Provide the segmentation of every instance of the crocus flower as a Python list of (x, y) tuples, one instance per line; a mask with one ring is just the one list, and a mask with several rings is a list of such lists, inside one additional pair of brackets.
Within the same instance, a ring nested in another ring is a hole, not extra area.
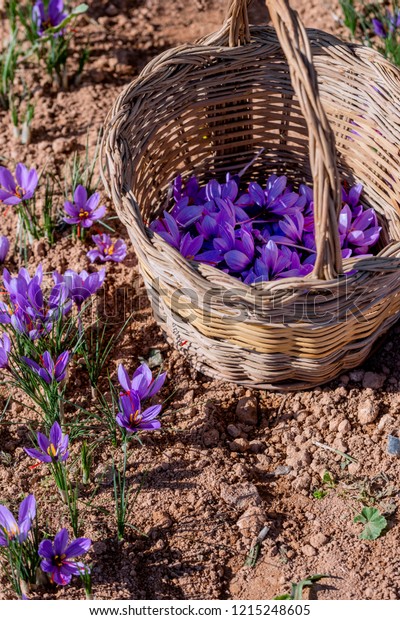
[(0, 324), (11, 324), (16, 331), (27, 334), (33, 340), (50, 331), (55, 320), (70, 310), (71, 302), (68, 298), (66, 286), (64, 282), (55, 285), (51, 290), (47, 300), (44, 297), (42, 289), (43, 272), (40, 264), (32, 278), (25, 268), (20, 269), (17, 276), (12, 277), (7, 269), (3, 269), (3, 279), (4, 287), (9, 295), (9, 301), (0, 301)]
[(97, 192), (93, 194), (88, 198), (86, 188), (81, 185), (78, 185), (74, 193), (74, 202), (66, 201), (64, 204), (64, 208), (66, 212), (70, 217), (65, 217), (63, 218), (66, 223), (71, 224), (79, 225), (85, 228), (91, 227), (94, 222), (101, 219), (106, 214), (106, 207), (103, 205), (99, 206), (100, 194)]
[(102, 234), (100, 235), (93, 235), (92, 239), (97, 246), (97, 249), (90, 250), (87, 255), (91, 262), (93, 262), (98, 259), (102, 262), (112, 261), (117, 262), (123, 261), (127, 253), (127, 249), (126, 245), (122, 239), (113, 242), (108, 234)]
[(64, 10), (64, 5), (63, 0), (50, 0), (48, 4), (47, 11), (43, 1), (44, 0), (37, 0), (34, 5), (32, 11), (32, 19), (38, 35), (42, 36), (47, 29), (56, 27), (61, 24), (68, 14)]
[(48, 438), (40, 432), (37, 435), (37, 441), (40, 449), (24, 448), (25, 452), (31, 457), (41, 462), (48, 463), (66, 461), (69, 455), (68, 446), (69, 440), (68, 435), (63, 435), (60, 425), (56, 421), (51, 428)]
[(89, 274), (86, 270), (82, 270), (79, 274), (72, 270), (67, 270), (62, 276), (55, 271), (54, 278), (57, 284), (64, 282), (67, 288), (68, 296), (74, 301), (80, 311), (80, 309), (84, 301), (97, 292), (97, 291), (103, 284), (105, 277), (105, 270), (104, 268), (99, 271)]
[(18, 163), (15, 172), (15, 180), (12, 174), (7, 168), (0, 166), (0, 203), (2, 202), (7, 205), (17, 205), (24, 201), (32, 198), (38, 184), (38, 176), (35, 168), (29, 170), (22, 163)]
[(373, 209), (368, 209), (364, 211), (354, 219), (351, 210), (346, 204), (341, 211), (339, 218), (339, 233), (342, 247), (352, 249), (356, 255), (366, 254), (371, 246), (375, 245), (378, 241), (381, 229), (378, 225), (376, 214)]
[(382, 21), (377, 18), (373, 18), (372, 20), (372, 24), (373, 28), (375, 34), (381, 38), (386, 38), (387, 34), (384, 26), (382, 22)]
[(4, 369), (8, 367), (8, 357), (11, 347), (11, 343), (9, 338), (7, 334), (3, 333), (2, 337), (0, 337), (0, 368)]
[(78, 562), (74, 559), (88, 551), (92, 544), (90, 539), (86, 538), (79, 538), (69, 543), (68, 531), (63, 527), (56, 535), (53, 541), (47, 539), (43, 540), (39, 546), (39, 556), (43, 558), (41, 565), (41, 569), (45, 572), (50, 574), (52, 582), (62, 586), (69, 584), (73, 575), (79, 575), (85, 570), (90, 570), (82, 562)]
[[(150, 228), (188, 259), (215, 266), (249, 284), (260, 281), (292, 277), (304, 277), (312, 271), (316, 258), (313, 189), (301, 183), (297, 192), (288, 186), (286, 176), (270, 175), (264, 186), (252, 181), (245, 192), (239, 190), (240, 176), (227, 175), (225, 184), (213, 178), (202, 188), (194, 176), (185, 183), (178, 177), (169, 191), (167, 203), (171, 200), (176, 201), (170, 210), (150, 224)], [(381, 230), (372, 211), (365, 210), (360, 201), (362, 184), (351, 186), (345, 181), (342, 190), (342, 209), (339, 222), (342, 257), (347, 258), (353, 254), (362, 255), (377, 242)]]
[(118, 377), (120, 384), (126, 393), (135, 392), (138, 396), (140, 400), (144, 400), (158, 393), (162, 387), (165, 381), (166, 373), (161, 373), (154, 379), (151, 371), (147, 364), (142, 363), (133, 374), (131, 379), (126, 369), (121, 363), (118, 368)]
[(15, 541), (22, 543), (27, 539), (32, 523), (36, 516), (36, 501), (34, 495), (29, 495), (21, 502), (19, 510), (18, 522), (14, 517), (10, 511), (4, 506), (0, 504), (0, 546), (7, 547), (11, 541)]
[(54, 381), (59, 383), (66, 377), (66, 368), (69, 361), (70, 353), (66, 351), (60, 354), (55, 362), (53, 360), (50, 353), (47, 351), (42, 355), (40, 357), (40, 364), (30, 358), (23, 356), (21, 358), (26, 364), (48, 384), (50, 384)]
[(130, 392), (129, 395), (122, 395), (119, 400), (119, 404), (120, 410), (116, 417), (116, 421), (120, 427), (124, 428), (129, 433), (135, 433), (141, 430), (155, 430), (161, 427), (160, 421), (155, 419), (161, 410), (161, 405), (155, 405), (148, 408), (143, 411), (141, 409), (141, 402), (139, 396), (134, 392)]
[(9, 239), (5, 236), (0, 236), (0, 263), (4, 263), (8, 253), (10, 246)]

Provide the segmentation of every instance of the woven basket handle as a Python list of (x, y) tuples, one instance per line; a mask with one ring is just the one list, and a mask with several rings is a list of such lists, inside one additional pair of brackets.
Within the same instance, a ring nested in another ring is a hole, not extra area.
[[(332, 279), (342, 272), (342, 261), (337, 219), (341, 203), (340, 181), (336, 165), (336, 153), (334, 136), (320, 101), (316, 73), (313, 64), (311, 50), (305, 29), (297, 13), (291, 9), (287, 0), (266, 0), (266, 4), (280, 43), (287, 60), (293, 88), (298, 98), (300, 106), (307, 125), (309, 137), (309, 153), (310, 165), (313, 178), (315, 233), (317, 256), (313, 276), (326, 281)], [(250, 42), (250, 33), (247, 7), (252, 0), (230, 0), (227, 18), (229, 25), (229, 45), (233, 46)]]

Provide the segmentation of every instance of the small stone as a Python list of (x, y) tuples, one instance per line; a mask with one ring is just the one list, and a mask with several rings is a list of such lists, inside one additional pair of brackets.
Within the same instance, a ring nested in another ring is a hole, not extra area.
[(240, 422), (253, 426), (257, 425), (258, 419), (257, 408), (257, 401), (255, 397), (244, 397), (239, 400), (237, 404), (236, 411), (236, 415)]
[(242, 535), (246, 538), (253, 538), (258, 535), (260, 531), (265, 525), (266, 521), (266, 517), (265, 513), (261, 507), (257, 506), (250, 506), (241, 516), (237, 522), (237, 525)]
[(291, 467), (290, 466), (280, 465), (272, 472), (273, 475), (278, 476), (286, 475), (290, 473), (291, 469)]
[(229, 424), (227, 428), (227, 431), (229, 435), (235, 439), (240, 436), (241, 432), (235, 425), (231, 424)]
[(358, 410), (358, 419), (360, 423), (364, 425), (369, 424), (375, 421), (379, 413), (377, 405), (369, 400), (361, 401)]
[(338, 419), (334, 419), (330, 421), (329, 426), (329, 431), (337, 431), (340, 424), (340, 422)]
[(252, 505), (257, 505), (262, 502), (257, 489), (254, 484), (247, 482), (245, 483), (240, 483), (232, 485), (224, 483), (220, 484), (220, 494), (222, 499), (227, 503), (239, 509), (245, 509)]
[(361, 383), (363, 380), (365, 373), (365, 371), (361, 369), (357, 369), (352, 371), (349, 373), (350, 380), (357, 383)]
[(250, 444), (249, 443), (246, 439), (240, 437), (229, 443), (229, 447), (232, 452), (242, 452), (240, 453), (246, 452), (249, 448)]
[(203, 433), (203, 442), (206, 448), (207, 447), (213, 447), (217, 445), (219, 440), (219, 433), (217, 429), (213, 428), (208, 430)]
[(256, 440), (252, 440), (249, 445), (250, 451), (256, 454), (258, 454), (262, 453), (265, 449), (265, 445), (263, 442)]
[(358, 462), (351, 462), (348, 467), (347, 469), (348, 469), (349, 474), (354, 475), (355, 475), (359, 472), (361, 468), (361, 464)]
[(301, 550), (304, 555), (308, 557), (312, 557), (316, 555), (317, 554), (317, 550), (312, 546), (308, 544), (307, 544), (303, 546)]
[(337, 430), (339, 431), (337, 432), (343, 433), (343, 434), (348, 432), (351, 430), (351, 426), (350, 422), (346, 419), (341, 422), (340, 423)]
[(172, 520), (170, 516), (167, 512), (163, 511), (155, 511), (152, 515), (154, 525), (159, 528), (169, 528), (172, 524)]
[(386, 375), (370, 372), (366, 372), (363, 379), (363, 388), (378, 389), (382, 388), (386, 379)]
[(390, 455), (399, 456), (400, 456), (400, 440), (399, 438), (392, 435), (388, 435), (387, 451)]
[(117, 15), (118, 15), (119, 11), (117, 7), (113, 4), (111, 3), (105, 8), (105, 12), (109, 17), (113, 17)]
[(322, 533), (318, 533), (310, 537), (310, 545), (316, 549), (318, 549), (329, 541), (328, 537), (326, 536)]
[(349, 382), (349, 376), (344, 374), (340, 376), (340, 380), (343, 385), (347, 386)]
[(333, 447), (340, 451), (344, 453), (347, 453), (348, 449), (348, 444), (341, 439), (342, 438), (336, 438), (334, 442)]
[(382, 417), (379, 421), (377, 427), (378, 430), (382, 432), (383, 430), (391, 424), (395, 422), (395, 419), (390, 414), (386, 414), (382, 416)]
[(311, 484), (311, 476), (308, 474), (303, 474), (302, 476), (298, 476), (293, 480), (292, 485), (295, 491), (307, 491), (309, 488)]

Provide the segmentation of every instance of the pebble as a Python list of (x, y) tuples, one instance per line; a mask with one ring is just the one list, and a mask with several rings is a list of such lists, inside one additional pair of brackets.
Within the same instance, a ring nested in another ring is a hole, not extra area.
[(266, 521), (266, 517), (265, 513), (261, 507), (257, 506), (251, 506), (242, 514), (237, 522), (237, 525), (242, 535), (247, 538), (252, 538), (258, 535), (260, 531), (264, 526)]
[(364, 425), (369, 424), (375, 421), (379, 413), (378, 408), (375, 403), (369, 400), (364, 400), (359, 404), (358, 411), (358, 419), (360, 423)]
[(337, 430), (339, 431), (337, 432), (343, 433), (343, 434), (348, 432), (351, 430), (351, 426), (350, 422), (346, 419), (341, 422), (340, 423)]
[(261, 503), (261, 498), (255, 485), (249, 482), (245, 482), (232, 485), (224, 483), (220, 484), (220, 496), (225, 502), (239, 509), (246, 509), (252, 505), (257, 505)]
[(370, 372), (366, 372), (363, 379), (363, 387), (365, 388), (378, 389), (382, 388), (384, 384), (386, 379), (386, 375)]
[(384, 414), (378, 423), (377, 428), (379, 431), (383, 431), (386, 427), (395, 422), (395, 419), (389, 414)]
[(236, 415), (239, 421), (245, 424), (251, 425), (253, 426), (257, 425), (258, 419), (258, 412), (257, 401), (255, 397), (244, 397), (239, 400), (237, 404), (236, 411)]
[(238, 430), (238, 427), (232, 424), (229, 424), (227, 428), (227, 431), (229, 435), (235, 439), (241, 435), (241, 432), (239, 428)]
[(205, 431), (203, 435), (203, 442), (206, 448), (207, 447), (214, 447), (218, 444), (219, 438), (219, 433), (217, 429), (213, 428), (212, 429)]
[(264, 452), (265, 448), (265, 444), (263, 442), (256, 440), (252, 440), (249, 445), (250, 451), (256, 454), (259, 454)]
[(397, 437), (392, 435), (388, 435), (387, 451), (390, 455), (399, 456), (400, 456), (400, 439)]
[(310, 537), (310, 545), (316, 549), (317, 549), (326, 544), (329, 540), (327, 536), (320, 532)]
[(361, 383), (363, 380), (365, 373), (365, 371), (361, 369), (357, 369), (352, 371), (349, 373), (350, 380), (357, 383)]
[(310, 544), (306, 544), (301, 549), (303, 554), (308, 557), (312, 557), (316, 555), (317, 554), (317, 550), (312, 546)]
[(311, 484), (311, 476), (308, 474), (303, 474), (302, 476), (298, 476), (293, 480), (292, 485), (295, 491), (307, 491), (309, 488)]
[(250, 445), (248, 441), (245, 439), (240, 437), (229, 443), (229, 447), (232, 452), (241, 452), (241, 453), (245, 452), (249, 449)]

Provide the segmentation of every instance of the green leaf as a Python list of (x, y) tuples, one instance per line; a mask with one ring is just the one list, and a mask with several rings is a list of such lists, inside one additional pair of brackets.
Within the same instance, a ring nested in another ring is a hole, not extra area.
[(292, 600), (291, 596), (288, 594), (282, 594), (284, 595), (279, 595), (273, 598), (273, 600)]
[(354, 523), (362, 523), (366, 526), (359, 536), (360, 539), (369, 540), (376, 540), (387, 526), (387, 519), (382, 515), (378, 509), (371, 507), (364, 507), (360, 513), (354, 517)]
[(332, 488), (336, 487), (335, 486), (335, 481), (332, 475), (329, 471), (325, 471), (322, 479), (323, 483)]
[(321, 574), (318, 574), (309, 576), (303, 580), (298, 583), (292, 583), (292, 588), (290, 596), (292, 600), (302, 600), (303, 596), (303, 591), (304, 587), (309, 587), (324, 578), (329, 577), (329, 575)]

